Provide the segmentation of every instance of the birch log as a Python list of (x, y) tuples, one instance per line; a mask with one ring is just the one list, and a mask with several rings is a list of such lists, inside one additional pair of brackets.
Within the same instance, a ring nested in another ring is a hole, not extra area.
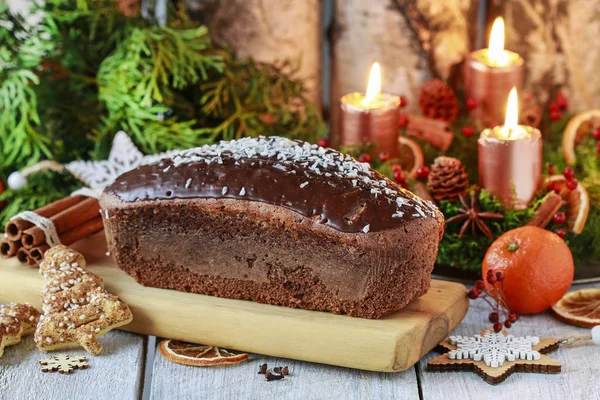
[(495, 0), (494, 11), (505, 17), (506, 29), (506, 47), (517, 52), (526, 60), (526, 89), (536, 95), (537, 99), (543, 103), (547, 102), (557, 90), (561, 89), (569, 100), (570, 111), (580, 111), (600, 107), (600, 48), (596, 45), (600, 31), (600, 0)]
[(370, 67), (374, 61), (379, 61), (382, 69), (382, 92), (407, 96), (412, 107), (416, 106), (416, 99), (423, 82), (434, 77), (450, 79), (457, 66), (468, 52), (475, 37), (476, 16), (479, 1), (453, 0), (445, 1), (429, 0), (337, 0), (333, 33), (331, 107), (332, 116), (331, 127), (333, 133), (338, 127), (338, 117), (339, 109), (336, 105), (341, 95), (351, 92), (365, 91)]
[(308, 97), (319, 106), (321, 102), (321, 8), (319, 0), (306, 0), (300, 1), (284, 0), (184, 0), (192, 16), (209, 27), (210, 34), (216, 44), (231, 46), (240, 57), (251, 57), (258, 61), (269, 62), (288, 60), (295, 64), (299, 64), (298, 78), (305, 80), (309, 92)]

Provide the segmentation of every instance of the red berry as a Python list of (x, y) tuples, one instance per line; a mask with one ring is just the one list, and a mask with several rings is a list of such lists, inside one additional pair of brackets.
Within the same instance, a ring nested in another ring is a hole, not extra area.
[(515, 323), (518, 319), (518, 314), (514, 313), (510, 313), (508, 316), (508, 320), (509, 320), (513, 323)]
[(578, 184), (578, 180), (574, 178), (567, 181), (566, 185), (569, 190), (574, 190), (577, 188)]
[(559, 111), (551, 111), (550, 114), (550, 119), (553, 121), (559, 121), (562, 117), (562, 113)]
[(393, 164), (391, 167), (392, 171), (394, 172), (401, 171), (402, 169), (400, 165), (398, 164)]
[(502, 282), (505, 278), (504, 272), (500, 271), (496, 272), (496, 278), (498, 282)]
[(533, 100), (533, 94), (529, 92), (525, 92), (523, 95), (523, 99), (526, 101), (530, 101)]
[(499, 320), (499, 316), (497, 312), (491, 312), (489, 315), (489, 321), (492, 323), (498, 322)]
[(487, 272), (487, 276), (495, 275), (495, 270), (491, 269), (490, 268)]
[(548, 108), (551, 113), (554, 112), (560, 112), (560, 109), (559, 105), (555, 102), (551, 102), (548, 104)]
[(566, 221), (566, 216), (564, 212), (558, 212), (554, 214), (553, 219), (554, 223), (560, 225), (565, 223)]
[(557, 171), (557, 168), (555, 164), (549, 163), (548, 163), (547, 167), (547, 171), (549, 175), (555, 175)]
[(497, 278), (496, 275), (488, 275), (487, 277), (487, 281), (488, 283), (493, 285), (497, 282)]
[(555, 233), (560, 237), (564, 239), (565, 238), (567, 233), (565, 229), (559, 228), (561, 229), (556, 230), (556, 232)]
[(317, 141), (317, 145), (321, 147), (329, 147), (329, 142), (327, 138), (321, 138)]
[(480, 295), (480, 291), (474, 288), (468, 291), (468, 297), (471, 299), (477, 299), (479, 296)]
[(471, 98), (468, 98), (466, 102), (467, 107), (469, 110), (473, 110), (473, 109), (477, 108), (478, 104), (476, 100)]
[(475, 288), (479, 290), (483, 290), (485, 287), (485, 283), (481, 280), (477, 280), (475, 283)]
[(511, 321), (507, 319), (504, 323), (504, 326), (507, 328), (511, 328), (512, 324), (512, 322)]
[(403, 189), (409, 190), (409, 186), (407, 182), (405, 181), (403, 182), (401, 182), (400, 185)]
[(395, 171), (393, 175), (395, 182), (399, 184), (406, 182), (406, 178), (405, 175), (402, 170), (397, 170), (399, 171)]
[(549, 193), (551, 191), (556, 191), (557, 187), (557, 186), (556, 182), (550, 182), (547, 187)]
[(416, 172), (417, 177), (419, 180), (423, 180), (427, 179), (430, 173), (430, 171), (428, 167), (426, 166), (421, 166), (423, 167), (419, 167)]
[(473, 127), (469, 126), (466, 126), (462, 128), (462, 134), (467, 137), (468, 137), (472, 136), (475, 132), (475, 130)]
[(559, 91), (556, 95), (555, 100), (561, 110), (565, 110), (568, 106), (568, 101), (562, 92)]
[(358, 157), (358, 161), (364, 163), (369, 163), (371, 162), (371, 158), (369, 154), (363, 153)]
[(408, 102), (408, 100), (406, 96), (400, 96), (400, 107), (403, 108), (407, 106)]
[(595, 128), (593, 131), (593, 136), (596, 140), (600, 140), (600, 128)]
[(408, 123), (408, 116), (405, 114), (401, 114), (399, 118), (399, 127), (402, 128), (406, 127)]
[(563, 171), (563, 176), (568, 180), (573, 179), (575, 174), (574, 170), (570, 167), (565, 167)]
[(390, 158), (390, 157), (389, 153), (385, 152), (380, 152), (379, 154), (379, 158), (381, 162), (385, 162), (389, 160)]
[(498, 333), (499, 332), (501, 332), (503, 328), (502, 329), (503, 325), (499, 322), (495, 322), (497, 323), (494, 323), (493, 327), (494, 331)]

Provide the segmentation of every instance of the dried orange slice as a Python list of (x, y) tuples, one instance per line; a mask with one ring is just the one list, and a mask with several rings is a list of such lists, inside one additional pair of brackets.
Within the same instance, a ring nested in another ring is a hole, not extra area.
[(568, 293), (552, 307), (552, 309), (557, 318), (565, 322), (573, 325), (591, 328), (600, 324), (600, 288), (588, 288), (574, 291)]
[(214, 346), (199, 345), (168, 339), (162, 341), (158, 347), (159, 351), (167, 360), (184, 365), (197, 366), (212, 366), (235, 365), (240, 363), (248, 358), (248, 353), (242, 353), (236, 354), (224, 349), (220, 349)]
[(572, 165), (576, 163), (576, 155), (575, 150), (576, 146), (580, 144), (585, 136), (592, 134), (594, 127), (600, 127), (600, 110), (590, 110), (576, 115), (570, 119), (565, 128), (563, 134), (562, 144), (563, 146), (563, 155), (566, 162)]
[(560, 190), (560, 194), (565, 200), (567, 204), (567, 229), (572, 232), (578, 234), (583, 231), (588, 215), (590, 206), (590, 202), (588, 194), (585, 188), (582, 184), (578, 184), (575, 190), (569, 190), (566, 186), (566, 178), (562, 175), (554, 175), (547, 178), (544, 183), (544, 187), (547, 188), (549, 184), (553, 182)]
[(398, 147), (399, 158), (398, 162), (407, 175), (414, 179), (416, 177), (417, 169), (424, 165), (424, 159), (423, 152), (419, 144), (413, 140), (402, 136), (400, 136), (398, 140), (399, 148)]

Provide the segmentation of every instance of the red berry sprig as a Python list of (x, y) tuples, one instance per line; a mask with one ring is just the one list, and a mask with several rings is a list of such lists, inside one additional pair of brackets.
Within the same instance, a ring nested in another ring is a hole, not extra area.
[(321, 138), (317, 141), (317, 145), (321, 147), (329, 147), (329, 142), (327, 138)]
[(595, 147), (597, 153), (600, 153), (600, 127), (594, 127), (592, 134), (594, 138), (596, 141)]
[(553, 101), (548, 104), (548, 109), (550, 113), (550, 119), (553, 121), (557, 121), (563, 118), (563, 111), (567, 110), (568, 105), (568, 101), (562, 92), (557, 92)]
[(478, 104), (476, 100), (472, 98), (468, 98), (466, 102), (466, 105), (469, 110), (473, 110), (477, 108), (478, 106)]
[(400, 108), (403, 108), (407, 106), (408, 104), (408, 98), (405, 96), (400, 96)]
[(575, 174), (574, 170), (570, 167), (565, 167), (563, 171), (563, 176), (568, 180), (573, 179), (575, 175)]
[(503, 327), (510, 328), (518, 319), (518, 315), (510, 310), (503, 292), (505, 276), (503, 271), (491, 269), (487, 271), (486, 280), (488, 284), (487, 287), (483, 280), (476, 281), (473, 289), (469, 290), (468, 297), (473, 300), (480, 298), (487, 302), (493, 310), (488, 317), (489, 321), (493, 324), (493, 328), (496, 333), (502, 331)]
[(401, 114), (399, 117), (398, 121), (400, 129), (401, 128), (403, 128), (407, 126), (409, 121), (408, 120), (408, 116), (405, 114)]
[(416, 175), (417, 179), (422, 180), (426, 180), (428, 177), (430, 173), (430, 171), (429, 167), (425, 166), (424, 166), (417, 168)]
[(561, 225), (565, 223), (567, 218), (566, 219), (566, 214), (563, 212), (558, 212), (554, 214), (553, 219), (554, 223), (558, 225)]
[(406, 177), (400, 165), (398, 164), (393, 164), (392, 166), (392, 170), (394, 181), (402, 187), (402, 188), (407, 189), (409, 188)]
[(378, 157), (381, 162), (386, 162), (390, 160), (390, 154), (384, 151), (379, 153)]
[(358, 157), (358, 161), (362, 163), (369, 163), (371, 162), (371, 158), (369, 154), (363, 153)]
[(475, 131), (476, 130), (472, 127), (470, 126), (466, 126), (462, 128), (462, 134), (466, 137), (470, 137), (474, 135)]

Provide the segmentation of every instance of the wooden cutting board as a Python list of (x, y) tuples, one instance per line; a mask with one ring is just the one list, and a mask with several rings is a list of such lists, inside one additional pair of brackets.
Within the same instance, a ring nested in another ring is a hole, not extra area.
[[(129, 304), (134, 315), (134, 321), (123, 329), (131, 332), (218, 346), (249, 352), (374, 371), (399, 372), (409, 368), (440, 342), (466, 315), (468, 304), (465, 286), (456, 283), (434, 280), (429, 292), (400, 311), (378, 320), (371, 320), (298, 309), (289, 308), (146, 287), (139, 284), (131, 277), (117, 267), (110, 257), (106, 256), (106, 245), (102, 234), (72, 246), (83, 253), (88, 261), (88, 269), (104, 278), (106, 289)], [(14, 259), (0, 260), (0, 302), (27, 302), (41, 308), (39, 296), (44, 280), (37, 270), (21, 265)]]

